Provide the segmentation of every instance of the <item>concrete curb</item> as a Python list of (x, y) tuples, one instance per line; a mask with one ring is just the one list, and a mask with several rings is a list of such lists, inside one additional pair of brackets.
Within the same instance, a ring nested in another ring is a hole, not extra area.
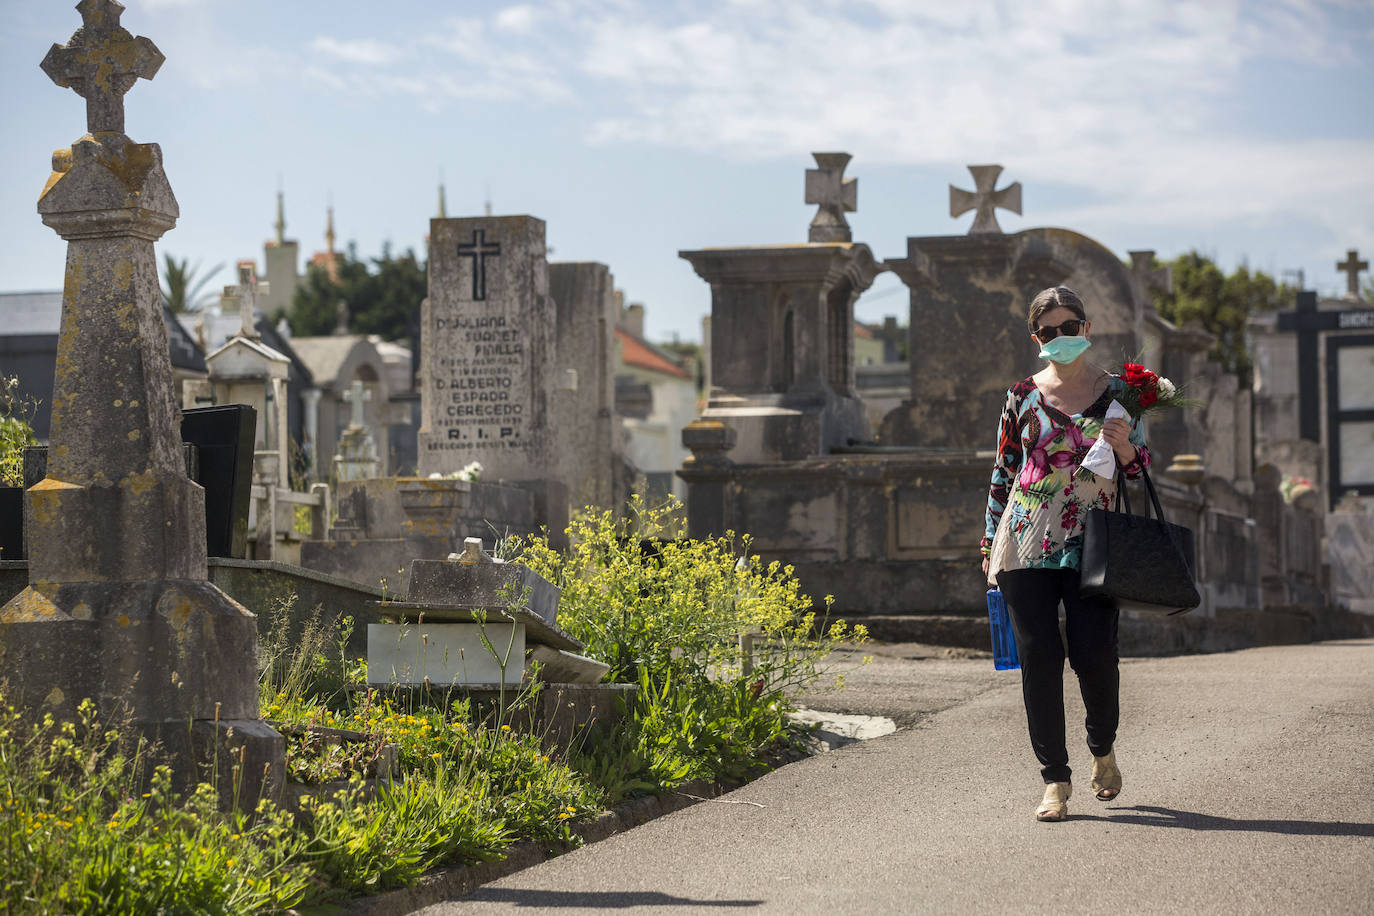
[[(468, 893), (481, 886), (571, 851), (567, 849), (550, 849), (544, 844), (527, 839), (505, 849), (505, 858), (499, 861), (439, 869), (422, 876), (414, 886), (341, 903), (332, 912), (354, 916), (399, 916)], [(587, 846), (662, 816), (718, 797), (789, 763), (804, 759), (809, 755), (798, 752), (788, 752), (765, 760), (767, 767), (744, 781), (719, 783), (691, 781), (661, 795), (628, 800), (586, 823), (572, 826)]]

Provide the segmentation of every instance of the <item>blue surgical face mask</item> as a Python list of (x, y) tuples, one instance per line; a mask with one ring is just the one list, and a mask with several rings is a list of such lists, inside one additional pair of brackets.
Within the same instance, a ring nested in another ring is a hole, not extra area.
[(1073, 362), (1091, 346), (1091, 341), (1084, 335), (1072, 336), (1060, 335), (1043, 345), (1038, 354), (1040, 358), (1049, 360), (1062, 364), (1068, 364)]

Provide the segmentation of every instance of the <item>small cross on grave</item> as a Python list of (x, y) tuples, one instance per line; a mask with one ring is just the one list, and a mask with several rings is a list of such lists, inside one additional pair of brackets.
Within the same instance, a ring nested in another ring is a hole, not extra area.
[(487, 300), (487, 278), (485, 262), (488, 257), (500, 257), (501, 247), (498, 242), (486, 242), (484, 229), (474, 229), (471, 243), (459, 243), (457, 249), (459, 256), (471, 258), (473, 262), (472, 271), (472, 300), (477, 301)]
[(83, 26), (75, 32), (65, 47), (54, 44), (41, 63), (42, 70), (60, 87), (71, 88), (87, 102), (87, 131), (92, 134), (107, 132), (122, 134), (124, 129), (123, 96), (139, 78), (152, 79), (164, 61), (164, 56), (148, 38), (132, 36), (118, 24), (125, 6), (113, 0), (83, 0), (76, 7), (83, 17)]
[(1369, 269), (1369, 262), (1358, 259), (1357, 250), (1349, 249), (1345, 262), (1337, 262), (1336, 268), (1347, 274), (1347, 292), (1343, 298), (1357, 301), (1361, 299), (1358, 284), (1359, 273)]
[(1000, 190), (994, 190), (997, 179), (1004, 167), (998, 165), (969, 165), (968, 169), (974, 178), (976, 191), (971, 192), (950, 186), (950, 215), (955, 218), (972, 209), (976, 211), (975, 219), (969, 231), (969, 235), (982, 234), (1002, 234), (994, 209), (1001, 208), (1020, 215), (1022, 211), (1021, 183), (1016, 182)]
[(225, 285), (223, 294), (224, 298), (237, 301), (241, 323), (239, 336), (251, 340), (259, 340), (260, 336), (255, 327), (256, 296), (260, 292), (266, 296), (269, 292), (269, 284), (265, 281), (258, 281), (253, 266), (249, 264), (239, 264), (238, 269), (238, 285)]
[(351, 413), (350, 428), (364, 428), (364, 404), (372, 400), (372, 391), (365, 388), (361, 380), (353, 380), (347, 393), (343, 396), (343, 400), (351, 405)]
[(812, 152), (818, 168), (809, 170), (805, 173), (805, 204), (818, 204), (818, 210), (810, 225), (809, 242), (852, 242), (852, 235), (844, 213), (857, 211), (857, 178), (843, 178), (843, 171), (852, 157), (846, 153), (826, 153)]

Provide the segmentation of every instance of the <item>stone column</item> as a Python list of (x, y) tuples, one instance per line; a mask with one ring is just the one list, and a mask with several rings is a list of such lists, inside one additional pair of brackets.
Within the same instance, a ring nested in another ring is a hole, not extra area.
[(0, 679), (8, 679), (23, 707), (70, 718), (81, 699), (92, 698), (104, 714), (129, 714), (135, 727), (160, 740), (184, 776), (192, 774), (190, 755), (217, 741), (245, 748), (245, 795), (255, 795), (265, 767), (280, 775), (282, 739), (258, 720), (255, 617), (207, 581), (204, 491), (186, 476), (153, 244), (179, 216), (157, 144), (137, 144), (124, 135), (122, 96), (138, 77), (151, 78), (164, 58), (150, 41), (119, 28), (120, 3), (82, 0), (83, 25), (66, 48), (54, 45), (42, 66), (58, 85), (73, 88), (88, 101), (88, 134), (53, 156), (53, 170), (38, 203), (42, 220), (68, 242), (47, 477), (25, 493), (30, 559), (29, 586), (0, 610)]

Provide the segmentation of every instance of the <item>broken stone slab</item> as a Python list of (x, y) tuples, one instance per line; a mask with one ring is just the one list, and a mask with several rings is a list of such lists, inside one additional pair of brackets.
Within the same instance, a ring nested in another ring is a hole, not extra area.
[(539, 617), (547, 624), (555, 626), (561, 590), (521, 564), (494, 562), (481, 551), (481, 539), (469, 538), (465, 543), (465, 551), (444, 560), (412, 560), (406, 601), (422, 604), (484, 609), (494, 614), (518, 602), (520, 608)]
[(503, 606), (499, 608), (471, 607), (413, 602), (382, 601), (377, 604), (378, 613), (385, 619), (394, 622), (385, 625), (390, 626), (403, 622), (415, 625), (434, 623), (468, 623), (485, 622), (489, 627), (512, 622), (525, 626), (528, 639), (532, 644), (543, 645), (578, 653), (585, 648), (584, 644), (539, 615), (525, 608), (509, 609)]
[[(499, 620), (486, 623), (369, 624), (368, 629), (368, 683), (374, 685), (424, 685), (437, 686), (501, 685), (518, 688), (523, 676), (526, 638), (526, 625)], [(498, 656), (505, 656), (505, 666)]]
[(527, 668), (534, 663), (540, 664), (540, 681), (552, 684), (594, 684), (600, 682), (610, 668), (609, 664), (578, 654), (544, 645), (533, 645), (528, 652)]

